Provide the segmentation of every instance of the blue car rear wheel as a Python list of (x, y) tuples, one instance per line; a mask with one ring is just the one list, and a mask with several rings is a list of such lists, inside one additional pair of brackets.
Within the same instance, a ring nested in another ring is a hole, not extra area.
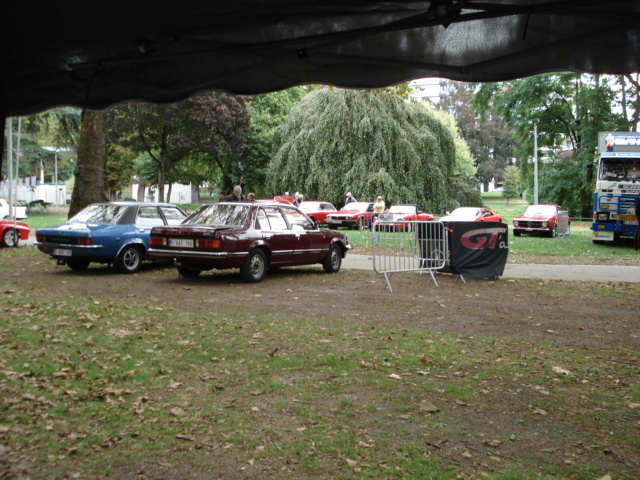
[(142, 253), (139, 247), (132, 245), (130, 245), (123, 248), (118, 257), (117, 266), (118, 270), (122, 273), (135, 273), (140, 269), (142, 261)]

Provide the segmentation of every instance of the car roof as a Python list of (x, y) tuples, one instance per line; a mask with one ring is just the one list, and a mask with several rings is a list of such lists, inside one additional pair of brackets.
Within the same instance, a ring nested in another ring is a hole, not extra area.
[(111, 202), (99, 202), (93, 203), (86, 206), (95, 205), (105, 205), (126, 206), (163, 206), (176, 207), (178, 206), (170, 203), (162, 202), (149, 202), (127, 201), (115, 201)]

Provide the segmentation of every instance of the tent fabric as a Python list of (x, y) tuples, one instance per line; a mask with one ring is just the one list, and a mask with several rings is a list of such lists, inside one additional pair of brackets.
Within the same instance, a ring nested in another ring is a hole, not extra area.
[(630, 73), (640, 71), (640, 0), (623, 1), (581, 0), (484, 0), (383, 1), (343, 0), (186, 0), (182, 2), (155, 0), (92, 2), (73, 0), (49, 2), (12, 1), (3, 7), (1, 37), (0, 116), (24, 115), (63, 105), (102, 109), (119, 102), (136, 99), (163, 102), (178, 101), (200, 91), (217, 90), (240, 94), (264, 93), (302, 84), (327, 84), (349, 88), (376, 88), (422, 77), (442, 77), (456, 80), (481, 82), (507, 80), (545, 72)]

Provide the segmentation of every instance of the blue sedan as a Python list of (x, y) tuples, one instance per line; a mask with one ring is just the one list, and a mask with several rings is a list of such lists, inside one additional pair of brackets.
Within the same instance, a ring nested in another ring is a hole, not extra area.
[(186, 217), (186, 213), (177, 206), (166, 203), (108, 202), (89, 205), (63, 225), (37, 229), (35, 245), (44, 253), (57, 260), (58, 264), (65, 264), (73, 270), (86, 269), (92, 262), (109, 264), (122, 273), (133, 273), (139, 270), (143, 260), (148, 259), (149, 235), (153, 226), (179, 225)]

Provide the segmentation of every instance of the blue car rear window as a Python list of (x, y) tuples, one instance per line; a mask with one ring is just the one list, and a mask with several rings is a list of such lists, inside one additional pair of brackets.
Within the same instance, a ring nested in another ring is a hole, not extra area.
[(69, 220), (70, 222), (79, 223), (98, 223), (117, 224), (126, 211), (128, 207), (124, 206), (110, 205), (90, 205)]

